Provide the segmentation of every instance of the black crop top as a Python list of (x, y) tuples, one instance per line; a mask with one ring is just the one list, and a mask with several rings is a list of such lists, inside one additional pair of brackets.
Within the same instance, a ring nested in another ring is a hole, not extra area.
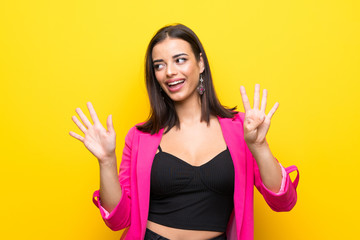
[(232, 212), (233, 208), (234, 178), (234, 168), (230, 153), (228, 148), (220, 153), (208, 162), (200, 166), (193, 166), (177, 157), (171, 154), (162, 151), (159, 145), (159, 151), (155, 156), (152, 167), (151, 176), (150, 202), (148, 219), (156, 223), (167, 226), (176, 228), (194, 230), (217, 231), (225, 232), (229, 218)]

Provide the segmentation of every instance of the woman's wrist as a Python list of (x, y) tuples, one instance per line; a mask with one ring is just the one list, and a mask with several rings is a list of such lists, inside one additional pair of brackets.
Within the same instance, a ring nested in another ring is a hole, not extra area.
[(268, 152), (270, 149), (268, 143), (265, 141), (261, 143), (250, 143), (252, 144), (247, 143), (247, 145), (249, 149), (254, 156), (257, 155), (263, 155), (260, 153)]
[(98, 159), (99, 164), (100, 168), (110, 168), (108, 167), (112, 168), (117, 166), (117, 160), (115, 152), (114, 154), (112, 154), (108, 156), (104, 157), (100, 159)]

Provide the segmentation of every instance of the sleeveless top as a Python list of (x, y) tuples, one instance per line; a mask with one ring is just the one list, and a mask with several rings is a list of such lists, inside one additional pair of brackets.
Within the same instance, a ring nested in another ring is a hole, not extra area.
[(231, 156), (228, 148), (220, 153), (211, 160), (200, 166), (194, 166), (169, 153), (163, 152), (159, 145), (159, 151), (155, 156), (151, 171), (150, 202), (148, 219), (159, 224), (175, 228), (193, 230), (218, 231), (222, 232), (226, 231), (227, 224), (233, 209), (234, 179), (234, 168)]

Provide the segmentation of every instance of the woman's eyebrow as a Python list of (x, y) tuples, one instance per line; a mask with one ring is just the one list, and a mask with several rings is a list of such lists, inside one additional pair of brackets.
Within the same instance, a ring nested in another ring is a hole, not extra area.
[(181, 54), (177, 54), (172, 57), (175, 58), (176, 58), (180, 56), (184, 55), (188, 56), (188, 54), (184, 53), (179, 53)]
[[(176, 58), (180, 56), (184, 55), (188, 56), (188, 54), (184, 53), (180, 53), (175, 55), (171, 58)], [(157, 60), (153, 60), (153, 63), (159, 62), (163, 62), (163, 59), (155, 59)]]
[(153, 60), (153, 63), (159, 62), (163, 62), (163, 60), (161, 59), (156, 59), (158, 60)]

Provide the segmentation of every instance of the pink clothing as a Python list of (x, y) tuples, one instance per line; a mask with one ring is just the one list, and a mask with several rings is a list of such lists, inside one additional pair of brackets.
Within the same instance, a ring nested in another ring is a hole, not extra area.
[[(270, 207), (275, 211), (290, 211), (296, 203), (297, 199), (296, 189), (299, 178), (299, 173), (293, 183), (289, 177), (289, 173), (298, 169), (294, 166), (285, 169), (281, 165), (283, 177), (280, 191), (275, 193), (266, 188), (261, 179), (259, 170), (256, 162), (248, 148), (244, 140), (243, 133), (243, 125), (244, 113), (239, 113), (232, 119), (218, 117), (224, 138), (230, 152), (233, 161), (235, 173), (234, 202), (234, 210), (230, 218), (227, 229), (227, 239), (232, 240), (253, 240), (253, 196), (254, 184), (262, 195)], [(125, 144), (119, 174), (119, 180), (122, 190), (122, 196), (118, 204), (110, 214), (100, 206), (99, 191), (95, 191), (93, 199), (96, 206), (99, 207), (101, 214), (107, 226), (113, 230), (118, 230), (126, 228), (121, 239), (130, 240), (139, 240), (144, 239), (148, 216), (150, 193), (150, 176), (153, 159), (155, 155), (163, 133), (163, 129), (156, 134), (152, 135), (140, 131), (133, 127), (128, 133), (125, 139)]]

